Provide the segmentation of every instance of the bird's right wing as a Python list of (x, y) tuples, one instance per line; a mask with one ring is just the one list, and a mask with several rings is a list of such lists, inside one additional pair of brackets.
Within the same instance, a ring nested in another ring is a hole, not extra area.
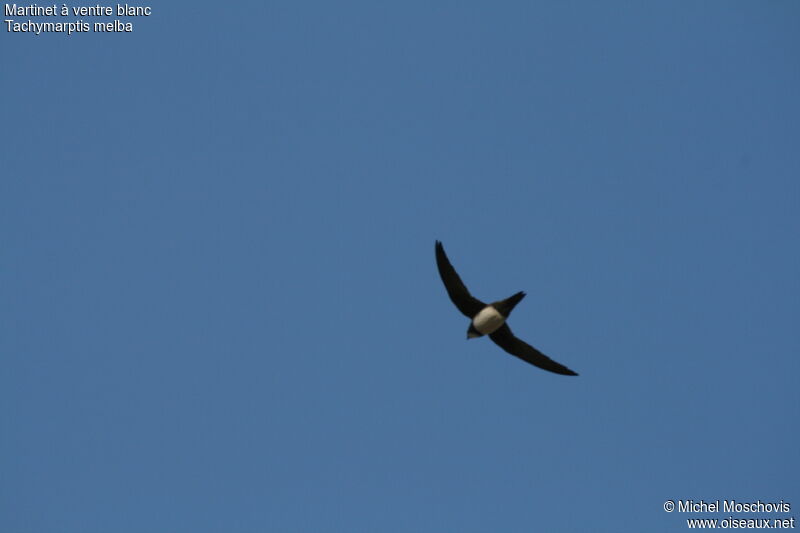
[(436, 259), (439, 272), (448, 294), (451, 300), (463, 315), (472, 318), (487, 305), (472, 296), (451, 264), (444, 250), (441, 242), (436, 241)]
[(578, 375), (577, 373), (562, 365), (554, 361), (527, 343), (516, 337), (514, 335), (507, 324), (503, 324), (499, 329), (489, 335), (492, 340), (505, 351), (529, 363), (538, 367), (558, 374), (567, 375)]

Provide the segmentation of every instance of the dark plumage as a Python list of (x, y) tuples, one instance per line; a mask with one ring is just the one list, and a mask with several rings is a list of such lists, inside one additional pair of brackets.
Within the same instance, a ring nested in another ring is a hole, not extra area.
[(486, 334), (505, 351), (529, 363), (546, 370), (563, 375), (578, 375), (574, 371), (554, 361), (530, 345), (515, 336), (505, 321), (513, 309), (525, 296), (525, 292), (519, 292), (506, 299), (487, 304), (472, 296), (448, 259), (441, 242), (436, 241), (436, 259), (439, 273), (451, 300), (462, 314), (471, 319), (468, 331), (468, 338), (480, 337)]

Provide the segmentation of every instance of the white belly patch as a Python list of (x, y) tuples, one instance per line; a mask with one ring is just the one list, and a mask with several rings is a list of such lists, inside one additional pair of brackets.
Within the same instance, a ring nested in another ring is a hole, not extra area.
[(473, 319), (474, 328), (483, 335), (491, 334), (504, 324), (505, 319), (493, 306), (488, 306), (480, 311)]

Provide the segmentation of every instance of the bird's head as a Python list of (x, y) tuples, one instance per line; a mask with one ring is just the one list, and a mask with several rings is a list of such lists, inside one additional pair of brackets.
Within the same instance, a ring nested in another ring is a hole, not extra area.
[(469, 327), (467, 331), (467, 339), (477, 338), (482, 336), (482, 334), (476, 330), (472, 322), (471, 322)]

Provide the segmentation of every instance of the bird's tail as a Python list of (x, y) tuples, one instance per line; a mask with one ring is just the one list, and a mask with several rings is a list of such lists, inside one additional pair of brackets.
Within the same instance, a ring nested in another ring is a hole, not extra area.
[(501, 301), (494, 305), (497, 310), (505, 317), (508, 317), (516, 305), (526, 296), (525, 292), (521, 291), (517, 293), (506, 299)]

